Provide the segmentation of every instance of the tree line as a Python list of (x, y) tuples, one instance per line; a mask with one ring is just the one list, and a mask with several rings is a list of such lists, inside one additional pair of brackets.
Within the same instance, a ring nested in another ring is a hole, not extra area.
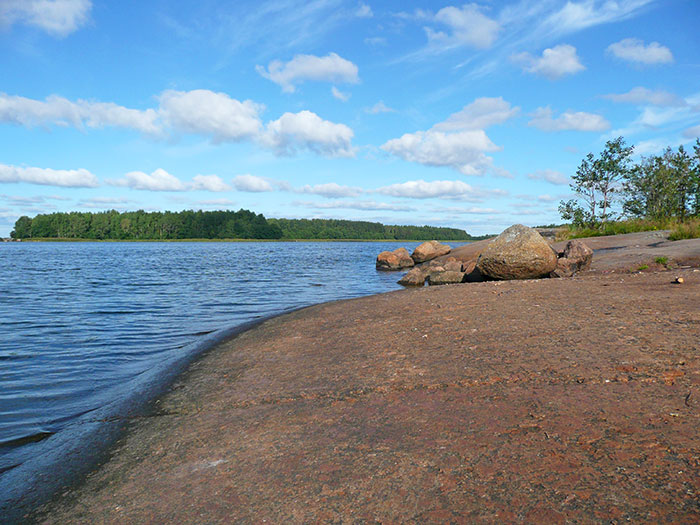
[(162, 240), (195, 239), (317, 239), (418, 240), (438, 239), (443, 240), (468, 240), (473, 238), (465, 230), (427, 226), (398, 226), (362, 221), (312, 219), (266, 219), (263, 215), (242, 209), (238, 211), (214, 211), (146, 212), (142, 210), (130, 212), (107, 211), (94, 213), (90, 212), (75, 212), (40, 214), (34, 217), (22, 216), (16, 222), (10, 237), (18, 239), (57, 238), (99, 240)]
[(576, 227), (596, 228), (620, 218), (634, 218), (664, 221), (672, 219), (683, 221), (700, 216), (700, 138), (696, 142), (691, 155), (681, 144), (676, 151), (669, 147), (662, 154), (644, 157), (637, 163), (632, 162), (633, 146), (627, 146), (623, 138), (619, 137), (607, 142), (602, 152), (597, 156), (590, 153), (584, 158), (572, 179), (571, 187), (577, 198), (560, 203), (559, 210), (561, 217)]

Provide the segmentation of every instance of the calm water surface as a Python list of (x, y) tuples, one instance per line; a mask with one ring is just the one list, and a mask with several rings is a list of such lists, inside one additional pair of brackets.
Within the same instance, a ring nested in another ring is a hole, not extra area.
[(361, 296), (398, 289), (396, 273), (377, 272), (373, 267), (377, 252), (402, 246), (412, 249), (419, 243), (348, 242), (336, 243), (269, 243), (2, 243), (0, 249), (0, 479), (36, 455), (45, 453), (61, 434), (72, 428), (71, 440), (80, 439), (79, 425), (84, 425), (96, 410), (104, 419), (106, 408), (135, 391), (137, 383), (153, 379), (172, 362), (196, 351), (205, 342), (224, 329), (292, 308), (332, 300)]

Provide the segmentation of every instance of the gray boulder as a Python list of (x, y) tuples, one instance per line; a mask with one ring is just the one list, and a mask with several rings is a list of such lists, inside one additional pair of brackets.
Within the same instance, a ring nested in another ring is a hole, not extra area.
[(421, 244), (416, 248), (411, 256), (415, 263), (420, 263), (429, 261), (443, 255), (450, 253), (451, 247), (436, 241), (429, 241)]
[(432, 286), (433, 285), (440, 285), (462, 283), (464, 280), (465, 276), (464, 272), (456, 271), (450, 271), (446, 270), (446, 271), (431, 272), (428, 277), (428, 284)]
[(476, 268), (484, 275), (494, 279), (505, 280), (538, 278), (547, 276), (557, 267), (557, 254), (537, 231), (523, 225), (517, 224), (508, 228), (486, 246), (477, 260)]
[(377, 256), (376, 265), (376, 270), (393, 271), (400, 270), (406, 268), (413, 267), (415, 264), (408, 251), (404, 248), (398, 248), (397, 250), (391, 251), (386, 251), (382, 252)]

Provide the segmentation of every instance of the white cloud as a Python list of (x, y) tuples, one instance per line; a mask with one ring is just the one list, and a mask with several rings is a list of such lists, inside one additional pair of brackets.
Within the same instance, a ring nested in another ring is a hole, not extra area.
[(191, 189), (196, 190), (201, 190), (215, 192), (220, 192), (229, 190), (232, 188), (227, 184), (217, 175), (196, 175), (193, 179)]
[(324, 57), (309, 55), (297, 55), (286, 64), (278, 60), (271, 61), (266, 70), (263, 66), (256, 66), (256, 71), (262, 76), (281, 86), (284, 92), (293, 93), (297, 84), (306, 80), (342, 83), (359, 83), (358, 67), (353, 63), (341, 57), (335, 53), (331, 53)]
[(444, 166), (451, 167), (466, 175), (479, 175), (484, 173), (491, 164), (491, 159), (483, 153), (501, 149), (491, 141), (483, 130), (469, 130), (456, 133), (447, 133), (430, 130), (404, 134), (401, 138), (390, 140), (380, 147), (384, 150), (408, 161), (430, 166), (440, 167)]
[(604, 131), (610, 128), (610, 123), (603, 117), (597, 114), (582, 112), (568, 112), (562, 113), (558, 118), (553, 118), (553, 110), (549, 107), (540, 107), (532, 115), (533, 118), (529, 121), (528, 125), (544, 131), (560, 131), (569, 130), (595, 132), (599, 132)]
[(0, 182), (7, 183), (26, 183), (42, 185), (69, 187), (97, 187), (99, 184), (97, 177), (85, 169), (69, 170), (58, 170), (45, 168), (29, 167), (20, 167), (0, 164)]
[(364, 39), (364, 43), (371, 46), (375, 46), (386, 45), (387, 41), (386, 38), (382, 37), (369, 37)]
[(127, 108), (110, 103), (79, 101), (75, 102), (53, 95), (43, 101), (8, 95), (0, 93), (0, 121), (29, 127), (36, 126), (72, 126), (79, 129), (110, 126), (134, 129), (156, 137), (162, 137), (168, 134), (189, 133), (208, 136), (213, 143), (232, 142), (252, 140), (271, 148), (278, 154), (291, 155), (302, 148), (331, 157), (350, 157), (356, 154), (351, 144), (354, 133), (348, 126), (328, 121), (309, 111), (287, 113), (263, 126), (260, 115), (265, 106), (249, 100), (241, 102), (223, 93), (217, 93), (207, 90), (196, 90), (185, 92), (169, 90), (162, 93), (159, 98), (160, 104), (157, 109), (137, 110)]
[(626, 93), (618, 94), (613, 94), (603, 95), (602, 97), (618, 103), (626, 103), (642, 105), (647, 104), (657, 106), (684, 106), (688, 103), (681, 98), (674, 94), (660, 90), (652, 90), (642, 87), (635, 87)]
[(582, 0), (577, 2), (569, 1), (560, 9), (546, 18), (544, 25), (553, 36), (575, 32), (593, 26), (625, 20), (633, 16), (641, 9), (655, 1), (656, 0), (619, 0), (615, 1), (603, 0)]
[(121, 198), (99, 197), (82, 200), (76, 205), (80, 207), (95, 209), (125, 209), (127, 204), (131, 202), (131, 201)]
[(537, 200), (541, 202), (553, 202), (558, 200), (560, 199), (556, 197), (548, 194), (545, 194), (537, 196)]
[(37, 27), (54, 36), (63, 37), (75, 31), (86, 23), (92, 4), (91, 0), (1, 0), (0, 5), (0, 26), (19, 23)]
[(448, 33), (427, 27), (425, 28), (430, 44), (442, 49), (448, 49), (461, 46), (467, 46), (482, 49), (490, 48), (494, 43), (501, 28), (499, 23), (483, 14), (480, 7), (475, 4), (467, 4), (461, 7), (448, 6), (441, 9), (434, 15), (433, 20), (449, 28)]
[(355, 12), (355, 16), (359, 17), (360, 18), (369, 18), (373, 17), (373, 13), (371, 7), (368, 5), (362, 2), (361, 1), (358, 7)]
[(54, 125), (63, 126), (73, 126), (80, 129), (86, 126), (92, 128), (99, 128), (109, 126), (134, 129), (147, 134), (157, 134), (161, 132), (157, 122), (158, 115), (152, 108), (144, 111), (126, 108), (112, 103), (92, 102), (81, 100), (73, 102), (61, 97), (54, 95), (48, 97), (43, 101), (0, 93), (0, 122), (5, 122), (21, 125), (26, 127)]
[(550, 79), (557, 79), (570, 74), (574, 74), (586, 69), (581, 63), (575, 47), (567, 44), (561, 44), (544, 50), (541, 57), (536, 57), (526, 52), (519, 53), (512, 56), (511, 60), (520, 65), (522, 69), (526, 72), (544, 76)]
[(350, 98), (351, 95), (348, 93), (342, 92), (334, 86), (331, 89), (332, 95), (337, 99), (342, 101), (343, 102), (347, 102)]
[(533, 173), (528, 174), (527, 177), (532, 180), (543, 180), (552, 184), (559, 185), (565, 185), (570, 183), (570, 178), (560, 172), (553, 170), (546, 169), (548, 170), (540, 170)]
[(251, 192), (270, 192), (274, 190), (268, 179), (248, 174), (236, 176), (233, 180), (234, 186), (238, 191)]
[(354, 134), (351, 128), (343, 124), (338, 124), (322, 119), (313, 112), (305, 110), (298, 113), (285, 113), (277, 120), (269, 122), (265, 133), (261, 138), (262, 143), (273, 149), (279, 155), (290, 155), (301, 149), (307, 149), (322, 155), (333, 157), (352, 157), (355, 153), (351, 143)]
[(683, 135), (684, 137), (693, 139), (694, 138), (700, 138), (700, 125), (698, 125), (691, 128), (684, 130)]
[(490, 126), (504, 122), (517, 115), (519, 108), (513, 107), (501, 97), (495, 98), (491, 98), (483, 97), (478, 99), (466, 106), (460, 111), (453, 114), (444, 121), (435, 125), (432, 129), (438, 131), (452, 131), (475, 130), (486, 128)]
[(371, 114), (378, 114), (383, 113), (396, 112), (396, 110), (387, 106), (383, 101), (380, 101), (370, 108), (366, 108), (365, 112)]
[(362, 201), (342, 201), (322, 202), (318, 203), (314, 202), (295, 202), (296, 205), (317, 209), (349, 209), (371, 211), (414, 211), (416, 209), (405, 205), (384, 203), (368, 200)]
[(214, 142), (240, 141), (254, 137), (259, 134), (262, 126), (259, 114), (263, 111), (264, 106), (249, 100), (242, 102), (232, 98), (224, 93), (217, 93), (207, 90), (196, 90), (185, 92), (169, 90), (161, 93), (159, 114), (166, 123), (178, 131), (201, 134), (211, 136)]
[(634, 38), (626, 38), (609, 46), (606, 51), (616, 57), (627, 61), (639, 63), (647, 65), (656, 64), (664, 64), (673, 62), (673, 56), (670, 49), (657, 42), (652, 42), (646, 46), (642, 40)]
[(364, 192), (361, 188), (345, 186), (340, 185), (336, 183), (326, 183), (312, 186), (310, 185), (306, 185), (294, 191), (298, 193), (303, 193), (320, 195), (325, 197), (334, 198), (355, 197)]
[(172, 175), (163, 169), (159, 168), (150, 174), (139, 171), (135, 171), (127, 173), (124, 178), (116, 181), (110, 183), (117, 186), (124, 186), (139, 190), (158, 191), (184, 191), (188, 189), (186, 185), (176, 177)]
[(462, 181), (447, 180), (435, 181), (414, 180), (395, 184), (379, 188), (376, 192), (382, 194), (397, 197), (420, 199), (435, 198), (442, 198), (479, 201), (488, 196), (501, 196), (508, 193), (502, 190), (485, 190), (477, 188)]

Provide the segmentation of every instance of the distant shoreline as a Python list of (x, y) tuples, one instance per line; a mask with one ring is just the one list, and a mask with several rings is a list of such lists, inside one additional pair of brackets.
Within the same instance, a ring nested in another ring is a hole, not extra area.
[[(21, 239), (21, 242), (125, 242), (132, 243), (155, 242), (162, 243), (195, 242), (230, 242), (234, 243), (243, 242), (349, 242), (423, 242), (434, 239), (93, 239), (69, 238), (29, 238), (25, 239)], [(472, 238), (470, 239), (435, 239), (441, 242), (473, 242), (480, 239)]]

